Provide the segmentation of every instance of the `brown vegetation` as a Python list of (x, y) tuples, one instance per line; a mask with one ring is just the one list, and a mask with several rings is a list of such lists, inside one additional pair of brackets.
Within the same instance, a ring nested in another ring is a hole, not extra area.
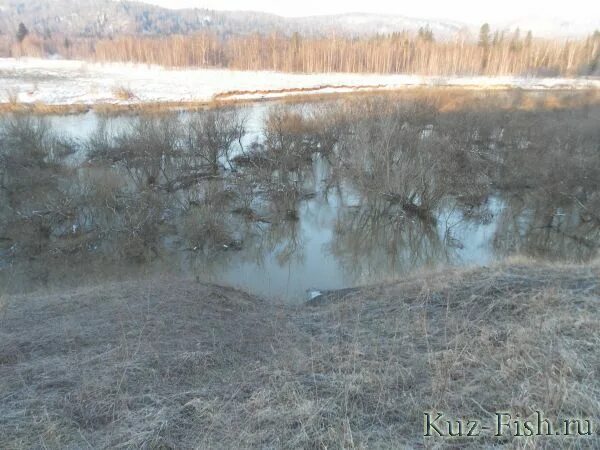
[(563, 76), (598, 75), (600, 68), (600, 34), (596, 33), (585, 39), (568, 41), (522, 38), (516, 33), (511, 36), (499, 35), (479, 43), (461, 38), (449, 41), (436, 41), (427, 35), (413, 36), (407, 33), (358, 38), (335, 37), (305, 37), (295, 34), (290, 37), (275, 34), (269, 36), (259, 35), (222, 37), (208, 33), (191, 35), (175, 35), (164, 37), (118, 36), (111, 39), (92, 40), (83, 38), (50, 43), (34, 36), (28, 36), (23, 43), (15, 44), (12, 52), (14, 56), (25, 55), (37, 56), (47, 54), (45, 47), (52, 48), (54, 52), (71, 57), (92, 59), (98, 61), (117, 61), (149, 63), (175, 67), (221, 67), (244, 70), (269, 70), (310, 73), (321, 72), (344, 72), (409, 73), (444, 76), (459, 75), (514, 75)]
[(409, 446), (478, 448), (502, 444), (517, 448), (588, 448), (598, 446), (599, 436), (493, 438), (488, 434), (472, 439), (423, 438), (423, 412), (443, 411), (447, 416), (476, 418), (493, 423), (495, 411), (508, 411), (528, 419), (538, 409), (552, 420), (574, 417), (597, 419), (600, 413), (597, 396), (600, 361), (598, 334), (599, 264), (584, 266), (548, 265), (518, 260), (490, 268), (421, 273), (402, 281), (326, 294), (314, 307), (289, 308), (275, 307), (240, 292), (178, 278), (101, 285), (60, 292), (6, 297), (7, 307), (0, 317), (0, 447), (5, 448), (56, 447), (249, 448), (393, 448)]
[(129, 88), (122, 86), (120, 86), (115, 88), (113, 92), (115, 96), (118, 100), (125, 101), (131, 100), (136, 97), (132, 90)]
[(208, 35), (154, 39), (122, 38), (110, 41), (101, 41), (97, 43), (94, 57), (99, 60), (113, 60), (146, 62), (174, 66), (216, 66), (247, 70), (270, 70), (300, 72), (354, 72), (413, 73), (435, 75), (477, 74), (494, 75), (520, 75), (528, 73), (563, 75), (578, 75), (597, 63), (600, 52), (600, 42), (597, 37), (575, 42), (561, 42), (538, 40), (526, 44), (506, 39), (486, 48), (467, 41), (441, 42), (413, 39), (406, 35), (398, 34), (366, 39), (328, 38), (324, 39), (272, 36), (237, 37), (224, 41)]

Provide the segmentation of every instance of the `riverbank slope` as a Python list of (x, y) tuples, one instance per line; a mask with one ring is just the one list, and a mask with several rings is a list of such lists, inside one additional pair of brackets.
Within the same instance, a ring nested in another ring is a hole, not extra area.
[(0, 303), (0, 448), (60, 447), (245, 448), (385, 448), (450, 444), (473, 448), (510, 442), (515, 447), (586, 448), (600, 444), (599, 435), (580, 437), (494, 437), (484, 431), (480, 438), (423, 438), (423, 412), (440, 411), (453, 418), (472, 418), (491, 423), (497, 410), (526, 418), (538, 410), (550, 418), (600, 418), (600, 338), (599, 334), (600, 264), (560, 265), (514, 259), (491, 267), (422, 272), (401, 281), (332, 293), (315, 304), (294, 308), (275, 305), (236, 290), (175, 278), (112, 283), (57, 292), (3, 297)]

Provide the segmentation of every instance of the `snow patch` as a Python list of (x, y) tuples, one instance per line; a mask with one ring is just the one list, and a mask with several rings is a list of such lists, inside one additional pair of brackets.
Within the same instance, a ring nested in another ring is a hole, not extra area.
[[(172, 102), (207, 102), (217, 97), (224, 100), (254, 100), (296, 95), (354, 92), (364, 90), (389, 90), (422, 86), (459, 86), (486, 89), (490, 88), (513, 87), (528, 89), (553, 89), (564, 88), (579, 89), (600, 88), (600, 78), (541, 78), (519, 77), (442, 77), (406, 75), (352, 74), (345, 73), (305, 74), (209, 69), (170, 69), (151, 65), (107, 63), (103, 64), (72, 60), (25, 58), (21, 59), (0, 58), (0, 103), (7, 103), (16, 96), (18, 102), (57, 105), (130, 104)], [(130, 92), (132, 96), (124, 96), (122, 92)]]

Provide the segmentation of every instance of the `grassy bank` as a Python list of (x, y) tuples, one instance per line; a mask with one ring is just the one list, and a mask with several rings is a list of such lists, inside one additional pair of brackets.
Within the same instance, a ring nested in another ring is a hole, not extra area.
[(600, 445), (598, 435), (582, 437), (491, 437), (442, 439), (423, 437), (423, 411), (441, 411), (454, 418), (468, 417), (490, 422), (495, 411), (507, 411), (525, 418), (540, 409), (548, 418), (600, 417), (600, 338), (597, 332), (599, 320), (600, 265), (553, 265), (516, 260), (488, 268), (448, 270), (418, 274), (398, 282), (331, 293), (314, 305), (297, 308), (278, 307), (238, 291), (179, 279), (140, 281), (81, 288), (62, 293), (4, 297), (0, 303), (0, 448), (46, 447), (53, 448), (77, 447), (226, 448), (376, 448), (508, 445), (518, 448), (587, 448)]
[(217, 93), (208, 100), (156, 100), (124, 102), (122, 98), (116, 98), (111, 102), (70, 103), (20, 102), (15, 99), (8, 102), (0, 102), (0, 115), (27, 114), (40, 116), (81, 114), (91, 111), (103, 115), (160, 113), (179, 110), (190, 111), (221, 108), (227, 106), (245, 106), (262, 103), (276, 103), (299, 104), (309, 102), (321, 102), (377, 96), (387, 96), (397, 101), (413, 101), (420, 98), (426, 98), (433, 102), (442, 111), (461, 109), (483, 98), (505, 98), (504, 102), (496, 107), (523, 109), (527, 110), (543, 107), (549, 109), (565, 108), (598, 103), (600, 97), (599, 90), (594, 87), (574, 88), (567, 86), (561, 86), (545, 89), (535, 89), (510, 85), (479, 86), (470, 84), (432, 86), (412, 85), (394, 87), (378, 86), (326, 86), (267, 90), (229, 91)]

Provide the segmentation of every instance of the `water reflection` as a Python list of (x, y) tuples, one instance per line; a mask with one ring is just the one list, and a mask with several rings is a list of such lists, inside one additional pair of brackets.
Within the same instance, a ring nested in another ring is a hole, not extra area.
[(153, 276), (166, 272), (192, 274), (199, 279), (229, 284), (277, 299), (298, 301), (309, 288), (329, 289), (393, 278), (419, 267), (446, 264), (482, 263), (516, 253), (552, 259), (584, 261), (597, 256), (600, 239), (600, 157), (598, 153), (600, 108), (593, 106), (556, 110), (515, 110), (508, 114), (483, 102), (469, 109), (442, 113), (427, 101), (397, 102), (378, 97), (358, 102), (335, 102), (313, 105), (260, 107), (142, 116), (104, 118), (88, 114), (60, 120), (18, 116), (2, 118), (0, 128), (0, 275), (4, 290), (14, 292), (40, 287), (134, 276)]

